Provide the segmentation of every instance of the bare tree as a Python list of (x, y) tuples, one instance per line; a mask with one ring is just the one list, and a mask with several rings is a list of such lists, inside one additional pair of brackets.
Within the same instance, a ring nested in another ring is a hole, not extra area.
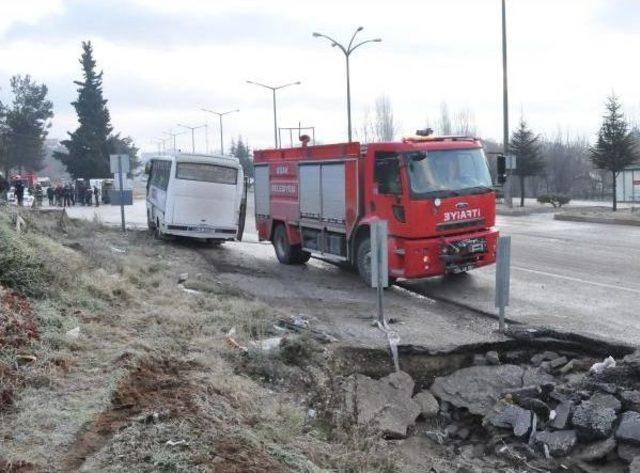
[(475, 136), (477, 133), (477, 128), (476, 123), (475, 116), (470, 109), (465, 107), (459, 110), (454, 114), (453, 119), (453, 133), (458, 135), (471, 136)]
[(376, 141), (393, 141), (397, 130), (394, 119), (391, 103), (389, 97), (385, 95), (381, 95), (376, 101), (375, 106), (375, 129)]
[(361, 129), (356, 130), (356, 136), (361, 142), (366, 143), (377, 141), (375, 139), (375, 132), (371, 118), (370, 108), (368, 107), (364, 110)]
[(448, 106), (446, 102), (442, 102), (440, 109), (440, 118), (438, 124), (438, 131), (440, 135), (452, 135), (452, 127), (451, 118), (449, 112)]
[(363, 121), (363, 124), (358, 134), (361, 140), (365, 142), (393, 141), (397, 132), (397, 126), (394, 119), (392, 107), (390, 100), (386, 95), (382, 95), (375, 101), (375, 112), (372, 118), (369, 108), (365, 109)]

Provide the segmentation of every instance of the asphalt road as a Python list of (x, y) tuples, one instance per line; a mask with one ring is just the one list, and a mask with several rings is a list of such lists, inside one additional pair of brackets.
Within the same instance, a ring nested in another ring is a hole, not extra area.
[[(640, 339), (640, 227), (554, 221), (552, 214), (537, 214), (523, 217), (498, 216), (498, 226), (502, 234), (512, 236), (511, 300), (506, 316), (519, 322), (609, 338), (637, 345)], [(299, 274), (278, 264), (269, 245), (255, 245), (257, 239), (253, 217), (250, 212), (247, 221), (245, 237), (242, 243), (229, 244), (228, 248), (254, 258), (253, 263), (271, 275), (293, 272), (285, 285), (295, 293), (295, 284), (306, 293), (317, 291), (320, 298), (345, 297), (344, 293), (332, 294), (321, 289), (318, 284), (350, 286), (349, 291), (358, 291), (360, 284), (356, 275), (322, 262), (311, 260), (312, 274), (319, 276), (311, 281), (296, 281)], [(405, 287), (423, 296), (440, 301), (450, 301), (497, 315), (494, 305), (494, 267), (475, 270), (464, 276), (403, 283)], [(77, 207), (69, 210), (72, 217), (91, 219), (96, 212), (102, 221), (109, 224), (119, 224), (119, 207), (102, 206), (97, 208)], [(136, 201), (133, 207), (127, 207), (128, 224), (137, 227), (146, 227), (144, 201)], [(447, 306), (422, 299), (421, 305), (429, 304), (430, 310), (441, 313)], [(451, 313), (459, 316), (463, 311), (450, 306)], [(403, 291), (395, 288), (394, 294), (401, 295)], [(259, 282), (264, 286), (268, 279), (264, 278)]]
[[(502, 234), (512, 236), (511, 299), (507, 312), (508, 317), (521, 322), (611, 338), (635, 344), (640, 340), (640, 227), (555, 221), (552, 214), (538, 214), (525, 217), (498, 217), (498, 226)], [(428, 297), (450, 300), (496, 314), (494, 302), (495, 267), (474, 270), (467, 275), (455, 278), (439, 278), (407, 284), (414, 290)]]

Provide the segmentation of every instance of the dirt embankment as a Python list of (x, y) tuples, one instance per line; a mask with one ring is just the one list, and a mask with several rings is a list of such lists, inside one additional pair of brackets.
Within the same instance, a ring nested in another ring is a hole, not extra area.
[[(126, 236), (96, 223), (61, 220), (56, 216), (23, 211), (24, 228), (17, 234), (10, 211), (0, 209), (0, 244), (2, 248), (0, 326), (0, 377), (2, 393), (0, 436), (0, 471), (212, 471), (216, 472), (357, 471), (401, 471), (400, 464), (377, 432), (336, 424), (332, 419), (334, 378), (329, 369), (330, 349), (308, 336), (274, 327), (278, 319), (288, 316), (220, 280), (215, 265), (201, 257), (202, 246), (179, 242), (159, 242), (142, 232), (132, 232)], [(273, 353), (257, 342), (287, 333)]]

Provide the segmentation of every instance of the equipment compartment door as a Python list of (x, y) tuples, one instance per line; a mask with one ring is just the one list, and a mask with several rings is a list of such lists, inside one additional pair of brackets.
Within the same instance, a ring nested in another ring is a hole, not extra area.
[(321, 193), (320, 189), (321, 183), (321, 166), (317, 164), (301, 164), (299, 167), (300, 193), (300, 216), (306, 218), (319, 219), (322, 214)]
[(332, 164), (322, 164), (321, 173), (322, 199), (322, 220), (334, 223), (344, 224), (345, 220), (345, 166), (343, 162)]

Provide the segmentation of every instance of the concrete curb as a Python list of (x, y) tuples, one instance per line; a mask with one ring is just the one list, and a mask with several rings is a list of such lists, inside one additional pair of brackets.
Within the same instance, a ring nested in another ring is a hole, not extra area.
[(510, 216), (517, 217), (544, 214), (552, 213), (557, 210), (552, 208), (546, 209), (535, 209), (513, 210), (509, 210), (498, 208), (496, 210), (496, 215), (505, 216)]
[(572, 215), (562, 214), (555, 214), (554, 217), (555, 220), (566, 221), (578, 222), (591, 223), (608, 224), (617, 225), (640, 226), (640, 220), (627, 219), (623, 218), (616, 218), (610, 219), (606, 218), (592, 217)]

